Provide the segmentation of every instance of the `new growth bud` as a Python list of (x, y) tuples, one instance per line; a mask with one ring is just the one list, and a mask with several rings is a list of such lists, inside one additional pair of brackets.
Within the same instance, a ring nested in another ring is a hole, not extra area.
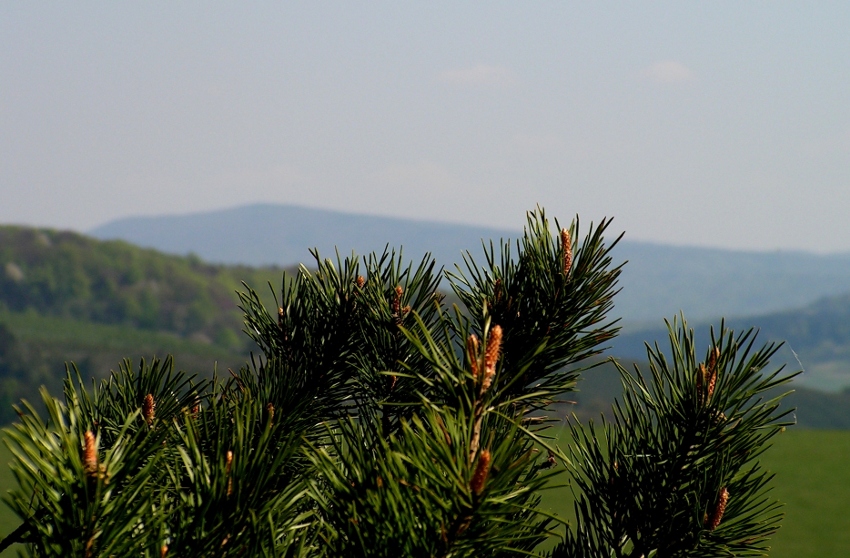
[(720, 355), (720, 350), (718, 347), (714, 347), (710, 353), (707, 370), (708, 398), (712, 397), (716, 384), (718, 371), (717, 366)]
[(395, 288), (395, 295), (393, 303), (393, 314), (398, 315), (400, 311), (400, 306), (401, 298), (403, 294), (403, 289), (400, 285)]
[(573, 263), (573, 253), (571, 241), (571, 236), (568, 230), (565, 228), (562, 229), (560, 234), (563, 253), (563, 272), (565, 276), (568, 275)]
[(152, 394), (147, 394), (144, 400), (142, 410), (143, 417), (148, 426), (151, 427), (155, 417), (156, 404)]
[(470, 482), (470, 487), (473, 493), (477, 496), (481, 494), (485, 486), (489, 472), (490, 467), (491, 455), (488, 449), (483, 449), (480, 454), (478, 460), (473, 476)]
[(713, 394), (716, 386), (718, 374), (718, 363), (720, 356), (720, 349), (717, 347), (713, 347), (710, 352), (707, 364), (700, 364), (696, 376), (696, 385), (698, 401), (700, 405), (706, 404)]
[(230, 450), (228, 450), (226, 456), (226, 465), (227, 487), (227, 491), (226, 493), (228, 497), (232, 494), (233, 490), (232, 483), (232, 479), (230, 476), (233, 458), (233, 452)]
[(86, 431), (84, 435), (83, 460), (83, 467), (87, 476), (94, 478), (98, 475), (98, 465), (96, 441), (94, 434), (90, 431)]
[(706, 521), (706, 526), (710, 531), (714, 531), (721, 523), (729, 498), (728, 488), (724, 487), (719, 491), (717, 502), (713, 511)]
[(481, 389), (483, 394), (491, 385), (495, 375), (496, 365), (500, 352), (502, 337), (502, 329), (499, 325), (495, 325), (490, 331), (487, 342), (484, 362), (485, 366)]
[(470, 364), (472, 374), (475, 381), (478, 382), (479, 378), (479, 364), (478, 360), (479, 344), (477, 336), (471, 333), (467, 340), (467, 353)]

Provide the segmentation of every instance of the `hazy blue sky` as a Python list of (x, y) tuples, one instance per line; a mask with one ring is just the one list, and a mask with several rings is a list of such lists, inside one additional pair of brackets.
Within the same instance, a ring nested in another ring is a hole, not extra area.
[(155, 2), (3, 2), (0, 13), (0, 221), (83, 230), (121, 216), (191, 212), (261, 201), (518, 228), (524, 221), (524, 211), (539, 203), (564, 220), (577, 212), (586, 220), (612, 215), (630, 238), (675, 243), (767, 249), (850, 250), (850, 2), (510, 2), (372, 2), (231, 3)]

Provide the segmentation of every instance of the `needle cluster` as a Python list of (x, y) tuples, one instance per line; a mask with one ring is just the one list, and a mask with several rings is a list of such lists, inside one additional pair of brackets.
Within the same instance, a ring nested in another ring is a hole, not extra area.
[[(761, 469), (757, 458), (785, 422), (777, 398), (763, 398), (789, 379), (765, 371), (774, 346), (753, 350), (752, 334), (735, 335), (722, 328), (701, 362), (685, 324), (670, 324), (671, 359), (656, 347), (648, 350), (649, 372), (623, 372), (625, 393), (602, 428), (573, 422), (570, 449), (554, 444), (555, 407), (585, 373), (592, 373), (609, 341), (618, 333), (617, 320), (610, 317), (622, 264), (614, 264), (611, 250), (620, 238), (606, 241), (607, 220), (583, 229), (577, 219), (565, 228), (539, 210), (531, 212), (522, 238), (485, 246), (485, 262), (478, 263), (467, 253), (463, 267), (444, 273), (427, 254), (417, 263), (405, 263), (400, 251), (322, 260), (284, 277), (270, 309), (248, 285), (239, 295), (246, 333), (259, 349), (241, 369), (201, 379), (175, 370), (172, 358), (123, 364), (109, 379), (88, 387), (72, 365), (61, 398), (42, 392), (43, 409), (22, 401), (17, 409), (21, 420), (6, 430), (18, 486), (5, 498), (22, 523), (0, 546), (23, 542), (32, 556), (234, 557), (239, 556), (331, 557), (684, 556), (750, 555), (759, 552), (779, 523), (778, 505), (766, 496), (770, 475)], [(541, 494), (570, 478), (576, 491), (576, 524), (571, 524), (541, 506)], [(447, 283), (457, 303), (450, 305), (440, 289)]]

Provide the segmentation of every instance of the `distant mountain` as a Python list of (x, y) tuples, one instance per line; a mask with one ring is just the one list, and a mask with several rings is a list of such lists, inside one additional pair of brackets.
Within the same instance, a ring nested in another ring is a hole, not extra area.
[(194, 253), (206, 261), (223, 263), (255, 265), (290, 265), (312, 261), (309, 250), (316, 247), (323, 257), (333, 257), (336, 246), (343, 257), (355, 250), (359, 254), (381, 251), (387, 244), (396, 248), (403, 245), (405, 254), (412, 259), (419, 259), (428, 251), (441, 263), (459, 262), (462, 250), (478, 248), (481, 239), (517, 235), (517, 231), (443, 223), (361, 215), (284, 205), (259, 204), (211, 212), (169, 216), (124, 218), (103, 225), (87, 232), (99, 239), (120, 239), (169, 253), (182, 254)]
[[(836, 391), (850, 387), (850, 293), (823, 298), (802, 308), (727, 320), (727, 326), (739, 332), (755, 326), (759, 331), (758, 338), (763, 342), (769, 341), (786, 342), (773, 360), (777, 363), (785, 363), (789, 370), (805, 370), (797, 383), (812, 388), (830, 391)], [(615, 340), (610, 353), (622, 358), (644, 359), (646, 354), (643, 342), (653, 343), (657, 340), (662, 349), (667, 347), (667, 333), (663, 327), (643, 328), (626, 328)], [(704, 348), (708, 347), (710, 336), (710, 323), (691, 320), (698, 346)], [(714, 327), (719, 327), (719, 322), (713, 322)]]
[[(317, 247), (323, 257), (333, 257), (336, 246), (344, 257), (353, 250), (359, 254), (383, 250), (384, 246), (403, 247), (408, 259), (418, 260), (429, 250), (440, 264), (450, 267), (461, 260), (461, 251), (470, 250), (477, 256), (481, 254), (481, 239), (517, 238), (524, 223), (517, 223), (517, 230), (510, 230), (352, 214), (284, 205), (260, 204), (217, 211), (184, 215), (119, 219), (91, 230), (89, 234), (101, 239), (120, 239), (173, 254), (193, 253), (208, 261), (226, 263), (291, 265), (300, 262), (310, 262), (309, 248)], [(613, 251), (616, 262), (629, 260), (621, 280), (622, 292), (617, 296), (615, 313), (629, 322), (651, 321), (654, 325), (682, 310), (692, 319), (761, 314), (804, 306), (820, 298), (850, 291), (850, 255), (818, 255), (801, 252), (752, 252), (671, 246), (626, 240)]]

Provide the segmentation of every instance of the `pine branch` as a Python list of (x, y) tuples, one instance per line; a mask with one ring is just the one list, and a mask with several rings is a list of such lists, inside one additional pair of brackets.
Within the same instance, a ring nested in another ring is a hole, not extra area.
[(27, 543), (32, 534), (30, 523), (24, 522), (0, 541), (0, 552), (2, 552), (14, 544)]
[[(669, 323), (670, 351), (648, 346), (648, 370), (622, 370), (624, 393), (600, 428), (571, 422), (571, 459), (546, 437), (549, 405), (568, 392), (619, 330), (609, 317), (622, 265), (614, 265), (605, 219), (582, 234), (578, 219), (563, 229), (540, 209), (530, 213), (524, 235), (517, 241), (489, 245), (483, 266), (465, 255), (466, 270), (446, 274), (463, 307), (445, 308), (438, 290), (442, 272), (427, 253), (418, 263), (404, 263), (401, 251), (323, 260), (314, 251), (315, 269), (285, 275), (271, 310), (248, 285), (239, 295), (246, 332), (261, 350), (244, 366), (207, 382), (175, 370), (172, 359), (123, 363), (107, 380), (86, 388), (78, 370), (69, 368), (61, 400), (42, 392), (46, 418), (24, 401), (18, 409), (20, 422), (5, 430), (18, 486), (6, 499), (23, 522), (0, 546), (26, 541), (38, 556), (369, 556), (542, 556), (541, 543), (563, 537), (552, 557), (757, 556), (780, 523), (779, 504), (767, 495), (772, 475), (762, 469), (757, 459), (789, 421), (779, 398), (764, 395), (791, 380), (779, 371), (765, 372), (777, 344), (756, 349), (753, 331), (737, 335), (721, 326), (701, 360), (686, 324)], [(552, 467), (559, 460), (571, 464), (577, 521), (560, 536), (563, 520), (540, 509), (541, 494), (563, 470)]]
[(773, 343), (753, 351), (754, 336), (752, 330), (736, 336), (721, 325), (721, 337), (713, 339), (704, 362), (696, 362), (693, 332), (675, 322), (669, 326), (672, 361), (656, 348), (648, 348), (650, 371), (648, 379), (637, 370), (633, 375), (622, 369), (625, 391), (622, 401), (615, 405), (613, 423), (603, 423), (607, 447), (602, 448), (599, 439), (572, 422), (571, 429), (576, 442), (573, 457), (579, 467), (577, 480), (579, 528), (553, 556), (590, 556), (610, 552), (625, 556), (641, 556), (653, 552), (666, 556), (761, 555), (766, 539), (779, 526), (778, 504), (765, 496), (770, 475), (762, 472), (756, 459), (767, 447), (770, 439), (788, 425), (788, 411), (779, 411), (780, 397), (764, 402), (760, 395), (790, 381), (794, 374), (780, 377), (779, 372), (763, 372), (777, 347)]

